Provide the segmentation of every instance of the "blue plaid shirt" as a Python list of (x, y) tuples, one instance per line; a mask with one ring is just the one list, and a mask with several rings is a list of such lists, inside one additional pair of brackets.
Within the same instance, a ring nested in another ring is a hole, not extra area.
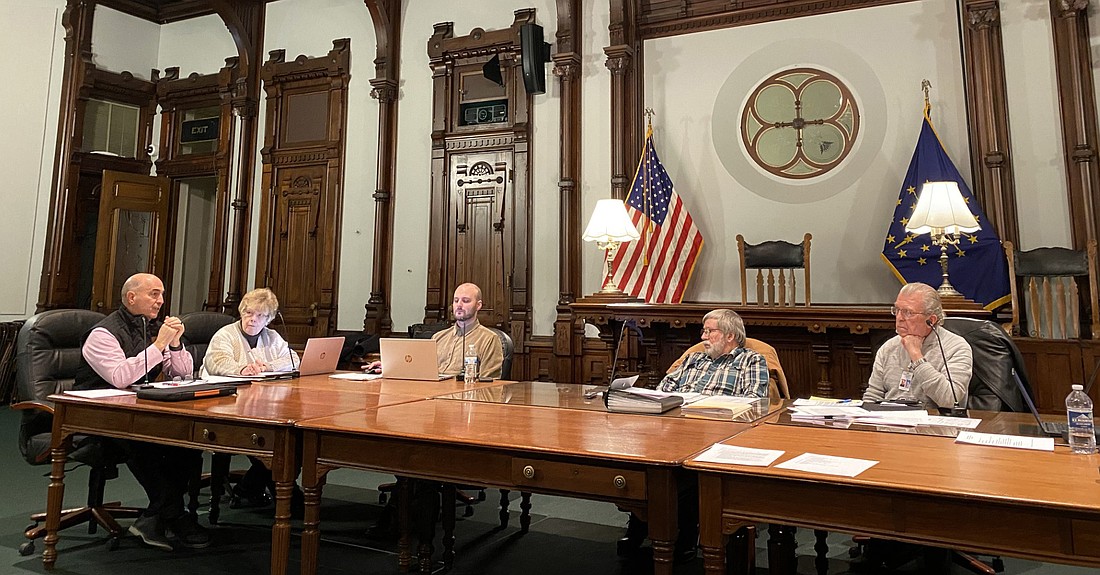
[(659, 391), (672, 392), (693, 392), (711, 395), (728, 395), (750, 397), (768, 397), (768, 372), (765, 358), (758, 353), (743, 347), (739, 347), (713, 360), (704, 352), (693, 353), (673, 372), (665, 376), (658, 387)]

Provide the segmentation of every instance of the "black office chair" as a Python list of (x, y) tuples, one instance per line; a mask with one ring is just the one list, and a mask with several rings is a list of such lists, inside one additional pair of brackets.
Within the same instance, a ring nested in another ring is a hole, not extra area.
[[(19, 448), (25, 460), (32, 465), (49, 464), (52, 438), (53, 403), (46, 397), (71, 389), (81, 360), (81, 337), (105, 316), (97, 312), (79, 309), (48, 310), (32, 317), (24, 323), (17, 336), (16, 379), (16, 402), (12, 407), (23, 411), (19, 434)], [(113, 550), (126, 530), (116, 522), (116, 518), (138, 517), (143, 509), (121, 506), (119, 502), (104, 503), (103, 499), (106, 481), (118, 476), (118, 464), (125, 463), (126, 455), (113, 449), (97, 437), (77, 435), (72, 438), (73, 446), (67, 458), (90, 467), (87, 506), (62, 511), (60, 529), (87, 523), (89, 534), (95, 534), (99, 525), (108, 531), (108, 547)], [(30, 516), (34, 523), (25, 530), (26, 542), (19, 547), (20, 554), (26, 556), (34, 552), (35, 540), (45, 536), (45, 512)]]
[[(217, 524), (220, 517), (220, 504), (230, 482), (239, 479), (244, 472), (230, 473), (231, 454), (214, 452), (211, 458), (211, 473), (204, 474), (200, 464), (189, 483), (188, 510), (193, 516), (197, 516), (199, 492), (204, 487), (209, 486), (211, 492), (209, 518), (210, 524)], [(196, 374), (200, 371), (211, 339), (219, 329), (236, 321), (235, 317), (223, 313), (200, 311), (183, 315), (180, 319), (185, 329), (181, 342), (192, 355)]]

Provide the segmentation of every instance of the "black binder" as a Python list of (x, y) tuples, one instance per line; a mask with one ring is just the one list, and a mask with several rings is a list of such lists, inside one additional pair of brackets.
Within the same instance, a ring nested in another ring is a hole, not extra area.
[(183, 401), (221, 396), (232, 395), (236, 393), (236, 385), (221, 383), (208, 383), (185, 386), (139, 389), (136, 396), (141, 399), (170, 402)]

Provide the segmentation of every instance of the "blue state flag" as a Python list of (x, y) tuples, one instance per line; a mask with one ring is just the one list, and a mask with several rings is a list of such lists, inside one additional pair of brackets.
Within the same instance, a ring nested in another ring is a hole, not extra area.
[(948, 271), (951, 284), (965, 296), (991, 310), (1008, 302), (1010, 298), (1009, 277), (1002, 245), (980, 206), (946, 153), (933, 128), (926, 108), (919, 138), (903, 183), (883, 247), (882, 258), (902, 283), (923, 282), (935, 288), (942, 284), (942, 271), (939, 263), (940, 247), (932, 243), (931, 234), (916, 235), (905, 231), (904, 227), (913, 213), (923, 183), (931, 181), (956, 181), (964, 199), (981, 227), (977, 233), (962, 233), (958, 245), (948, 247)]

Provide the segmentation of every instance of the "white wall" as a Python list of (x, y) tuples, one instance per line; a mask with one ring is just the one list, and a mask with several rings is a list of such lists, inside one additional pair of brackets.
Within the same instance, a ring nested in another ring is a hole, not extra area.
[(180, 77), (185, 78), (194, 73), (202, 75), (217, 73), (225, 64), (225, 58), (237, 56), (238, 52), (231, 35), (218, 15), (210, 15), (167, 24), (160, 27), (160, 38), (157, 59), (157, 67), (162, 71), (169, 67), (179, 67)]
[[(5, 173), (5, 183), (0, 194), (4, 208), (0, 213), (0, 269), (5, 269), (5, 280), (0, 283), (0, 321), (20, 319), (33, 314), (37, 300), (49, 206), (63, 64), (64, 38), (59, 22), (66, 3), (60, 0), (14, 0), (0, 5), (0, 22), (5, 22), (5, 32), (0, 35), (0, 69), (6, 73), (8, 81), (0, 83), (0, 100), (10, 112), (5, 122), (7, 137), (0, 138), (0, 172)], [(26, 86), (36, 86), (38, 90), (28, 90)]]
[(1000, 3), (1010, 123), (1010, 139), (1017, 200), (1020, 239), (1018, 248), (1025, 249), (1047, 246), (1071, 247), (1070, 220), (1054, 60), (1049, 3), (1044, 0), (1024, 0)]
[[(932, 81), (933, 121), (952, 159), (963, 174), (969, 174), (958, 28), (953, 0), (929, 0), (655, 40), (646, 43), (646, 106), (654, 108), (654, 143), (678, 191), (704, 236), (705, 244), (684, 300), (731, 301), (740, 299), (739, 267), (735, 237), (739, 233), (752, 243), (779, 238), (798, 243), (806, 231), (813, 234), (811, 257), (814, 302), (886, 302), (895, 296), (899, 284), (880, 259), (880, 251), (921, 125), (923, 100), (921, 79)], [(772, 177), (744, 161), (729, 163), (730, 157), (744, 158), (736, 131), (738, 111), (757, 84), (774, 73), (799, 65), (810, 65), (835, 74), (852, 88), (861, 109), (861, 134), (844, 164), (822, 177), (799, 182)]]
[(151, 22), (131, 16), (103, 6), (96, 6), (93, 20), (92, 39), (92, 51), (93, 61), (98, 69), (114, 72), (130, 72), (134, 77), (150, 81), (152, 69), (157, 68), (161, 27)]
[[(556, 30), (556, 11), (553, 1), (488, 0), (479, 2), (476, 11), (461, 3), (434, 3), (430, 10), (411, 10), (406, 0), (401, 52), (401, 82), (399, 105), (394, 244), (395, 248), (391, 314), (395, 331), (424, 320), (428, 234), (423, 225), (430, 211), (431, 122), (432, 82), (427, 53), (427, 42), (436, 23), (452, 21), (455, 36), (464, 36), (476, 27), (491, 30), (507, 28), (514, 22), (514, 9), (535, 7), (537, 22), (544, 27), (545, 39), (552, 40)], [(547, 93), (534, 97), (532, 120), (536, 130), (531, 150), (533, 206), (536, 256), (533, 273), (532, 300), (536, 310), (535, 333), (552, 333), (553, 309), (557, 299), (557, 251), (548, 247), (557, 244), (559, 152), (558, 143), (559, 99), (548, 65)]]

